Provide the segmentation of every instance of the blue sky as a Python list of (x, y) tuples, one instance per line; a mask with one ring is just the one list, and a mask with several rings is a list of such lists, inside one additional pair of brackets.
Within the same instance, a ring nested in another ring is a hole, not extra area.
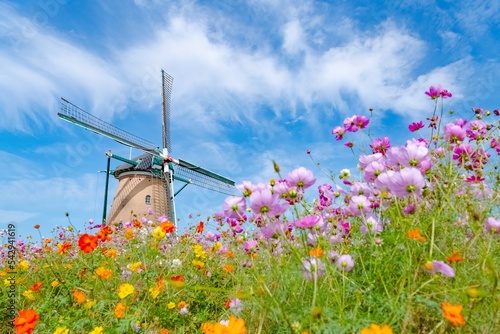
[[(57, 118), (60, 97), (64, 97), (89, 112), (121, 128), (153, 142), (161, 143), (161, 100), (160, 69), (164, 69), (174, 77), (171, 121), (173, 156), (202, 166), (237, 181), (265, 182), (274, 175), (271, 161), (276, 159), (284, 173), (300, 166), (312, 169), (318, 178), (318, 185), (326, 181), (305, 153), (309, 148), (325, 170), (339, 171), (356, 164), (353, 154), (331, 135), (331, 129), (352, 114), (368, 115), (368, 108), (373, 108), (373, 137), (389, 135), (395, 144), (408, 137), (407, 124), (424, 119), (432, 113), (432, 103), (424, 93), (431, 85), (440, 84), (454, 94), (445, 106), (465, 115), (471, 107), (500, 108), (500, 93), (500, 5), (498, 1), (312, 1), (302, 0), (200, 1), (118, 0), (100, 1), (41, 0), (37, 1), (0, 1), (0, 223), (15, 222), (23, 235), (32, 233), (32, 226), (39, 223), (45, 236), (55, 225), (67, 225), (65, 212), (69, 212), (73, 223), (81, 227), (90, 217), (98, 221), (102, 215), (104, 186), (107, 149), (128, 158), (130, 149)], [(198, 222), (197, 213), (203, 218), (218, 210), (225, 196), (190, 186), (180, 194), (176, 202), (181, 226)], [(109, 192), (111, 201), (118, 182), (112, 179)]]

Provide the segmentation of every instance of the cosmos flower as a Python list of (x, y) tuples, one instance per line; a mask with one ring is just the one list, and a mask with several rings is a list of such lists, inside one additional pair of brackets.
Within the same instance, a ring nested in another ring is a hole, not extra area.
[(461, 312), (462, 312), (462, 305), (453, 305), (446, 302), (442, 303), (442, 310), (444, 318), (448, 320), (453, 326), (457, 326), (464, 325), (466, 324), (465, 320)]
[(34, 309), (27, 310), (22, 310), (18, 311), (18, 316), (14, 319), (12, 323), (15, 329), (17, 334), (22, 334), (26, 333), (31, 334), (35, 330), (37, 319), (38, 321), (40, 317)]
[(433, 261), (428, 261), (425, 265), (425, 270), (429, 273), (434, 275), (437, 271), (438, 272), (448, 277), (453, 277), (455, 276), (455, 272), (453, 268), (446, 264), (442, 261), (432, 260)]
[(285, 179), (288, 186), (291, 187), (296, 187), (300, 189), (306, 189), (313, 185), (316, 180), (313, 176), (313, 172), (303, 167), (300, 167), (288, 173)]
[(80, 248), (84, 253), (89, 253), (93, 251), (97, 246), (98, 242), (98, 238), (95, 236), (86, 233), (80, 236), (78, 243)]

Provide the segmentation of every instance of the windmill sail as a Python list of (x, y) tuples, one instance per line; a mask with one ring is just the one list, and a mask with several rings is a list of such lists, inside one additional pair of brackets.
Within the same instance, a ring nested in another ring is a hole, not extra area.
[(60, 118), (94, 132), (105, 136), (125, 145), (145, 151), (153, 154), (158, 155), (158, 149), (154, 144), (148, 141), (116, 127), (86, 112), (65, 99), (61, 97), (60, 112), (57, 114)]
[(162, 106), (162, 141), (163, 147), (161, 148), (166, 148), (170, 152), (172, 151), (170, 133), (170, 105), (171, 95), (173, 83), (173, 78), (169, 74), (162, 70), (162, 99), (163, 97)]
[(228, 195), (234, 195), (234, 186), (235, 182), (222, 176), (203, 168), (182, 160), (178, 160), (178, 165), (175, 169), (175, 175), (191, 180), (192, 184), (211, 190)]

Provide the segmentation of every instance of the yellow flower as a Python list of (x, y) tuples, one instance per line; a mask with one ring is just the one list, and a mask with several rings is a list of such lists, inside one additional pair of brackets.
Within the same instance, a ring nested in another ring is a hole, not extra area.
[(68, 334), (70, 330), (65, 327), (57, 327), (54, 333), (52, 334)]
[(217, 251), (221, 248), (222, 244), (221, 242), (217, 241), (213, 246), (213, 250), (216, 251)]
[(66, 263), (66, 267), (69, 269), (72, 269), (73, 265), (69, 263), (67, 265)]
[(55, 281), (51, 282), (51, 286), (54, 287), (55, 287), (59, 284), (58, 280), (53, 280)]
[(197, 244), (193, 246), (192, 245), (196, 258), (202, 258), (202, 259), (206, 258), (207, 255), (205, 251), (201, 245)]
[(133, 285), (126, 283), (122, 283), (124, 284), (121, 284), (117, 291), (120, 298), (123, 299), (127, 297), (128, 295), (132, 294), (135, 290)]
[(199, 267), (197, 268), (200, 269), (201, 269), (205, 267), (205, 263), (201, 261), (197, 260), (193, 260), (192, 262), (193, 266)]
[(159, 226), (157, 226), (153, 231), (153, 233), (152, 234), (155, 239), (159, 241), (163, 239), (166, 235), (165, 231)]
[(137, 262), (130, 264), (130, 270), (135, 273), (142, 272), (144, 269), (144, 265), (140, 262)]
[(4, 284), (6, 287), (10, 287), (10, 286), (13, 281), (12, 281), (8, 279), (4, 279)]
[(88, 334), (102, 334), (103, 332), (103, 327), (101, 326), (97, 327), (96, 327)]
[(23, 292), (23, 296), (29, 300), (35, 300), (35, 297), (33, 295), (33, 291), (31, 290), (26, 290)]
[(370, 327), (371, 328), (365, 328), (361, 330), (360, 334), (393, 334), (393, 332), (392, 328), (387, 325), (386, 324), (381, 327), (379, 325), (375, 324), (371, 324)]
[(176, 307), (176, 304), (174, 302), (170, 302), (167, 304), (167, 308), (170, 309), (172, 309)]
[(95, 300), (90, 301), (90, 300), (86, 302), (85, 302), (83, 307), (87, 310), (91, 308), (95, 305), (97, 301)]
[(105, 280), (111, 278), (113, 274), (112, 270), (102, 267), (98, 267), (95, 271), (95, 272), (101, 279)]
[(159, 287), (157, 286), (150, 288), (149, 291), (153, 299), (157, 298), (160, 292), (161, 292)]
[(23, 260), (20, 263), (19, 261), (18, 267), (24, 270), (30, 269), (29, 268), (29, 263), (27, 261)]

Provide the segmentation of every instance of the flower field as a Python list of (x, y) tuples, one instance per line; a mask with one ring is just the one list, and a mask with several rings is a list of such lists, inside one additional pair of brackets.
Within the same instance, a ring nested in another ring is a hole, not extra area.
[[(40, 236), (35, 225), (32, 239), (8, 241), (8, 231), (2, 232), (4, 247), (0, 256), (1, 295), (0, 308), (6, 310), (15, 302), (15, 314), (5, 311), (0, 315), (0, 333), (164, 333), (467, 333), (500, 333), (500, 201), (499, 196), (500, 112), (473, 108), (467, 119), (454, 118), (453, 113), (444, 111), (444, 102), (452, 94), (438, 86), (426, 92), (434, 107), (428, 118), (408, 124), (408, 139), (403, 146), (392, 146), (390, 137), (370, 138), (370, 114), (347, 117), (342, 125), (334, 127), (332, 139), (343, 142), (347, 150), (356, 150), (353, 133), (364, 134), (371, 142), (365, 153), (356, 155), (357, 171), (338, 168), (337, 172), (312, 171), (302, 167), (282, 174), (278, 163), (274, 163), (276, 177), (265, 184), (244, 181), (237, 186), (242, 195), (228, 197), (222, 204), (222, 210), (207, 219), (197, 219), (187, 231), (177, 231), (173, 223), (148, 211), (127, 222), (118, 222), (103, 226), (90, 222), (83, 232), (70, 225), (56, 228), (52, 236)], [(315, 173), (326, 173), (329, 183), (317, 184)], [(15, 291), (14, 302), (7, 291)]]

